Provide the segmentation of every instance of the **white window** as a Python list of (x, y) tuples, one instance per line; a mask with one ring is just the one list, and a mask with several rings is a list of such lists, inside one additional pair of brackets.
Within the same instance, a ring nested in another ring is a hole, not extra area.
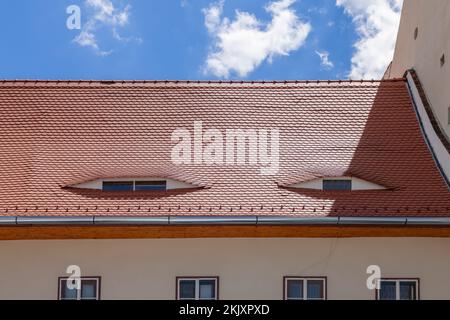
[(68, 283), (73, 284), (72, 280), (69, 281), (68, 278), (59, 278), (58, 300), (100, 300), (100, 277), (81, 277), (81, 289), (75, 289), (77, 288), (72, 289), (68, 287)]
[(284, 282), (284, 300), (326, 300), (326, 278), (322, 277), (285, 277)]
[(380, 288), (377, 292), (377, 300), (419, 300), (419, 279), (380, 279)]
[(177, 300), (218, 300), (218, 277), (178, 277), (177, 280)]

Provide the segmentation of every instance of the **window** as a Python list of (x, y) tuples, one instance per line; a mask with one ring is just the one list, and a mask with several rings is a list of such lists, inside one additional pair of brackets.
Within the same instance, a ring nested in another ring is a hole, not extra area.
[(326, 300), (326, 278), (320, 277), (315, 278), (313, 277), (302, 278), (292, 277), (285, 277), (284, 281), (284, 300)]
[(133, 191), (133, 181), (104, 181), (103, 184), (102, 190), (105, 191)]
[(450, 125), (450, 106), (448, 109), (448, 125)]
[(323, 190), (328, 191), (351, 191), (352, 189), (352, 181), (349, 179), (324, 179), (323, 182)]
[(135, 181), (135, 190), (138, 191), (146, 191), (151, 190), (156, 191), (160, 190), (165, 191), (166, 189), (166, 181)]
[(157, 181), (102, 181), (102, 190), (105, 191), (165, 191), (167, 188), (167, 182), (164, 180)]
[(419, 279), (380, 279), (380, 288), (377, 292), (377, 300), (419, 300)]
[(368, 190), (384, 190), (388, 188), (386, 187), (360, 178), (349, 176), (343, 176), (337, 177), (324, 177), (312, 179), (286, 185), (280, 184), (281, 187), (304, 189), (318, 190), (331, 191), (345, 191)]
[(107, 177), (92, 180), (88, 180), (84, 182), (65, 186), (63, 187), (80, 189), (101, 190), (107, 192), (119, 191), (126, 192), (155, 192), (153, 191), (164, 192), (167, 190), (180, 189), (196, 189), (204, 187), (199, 185), (159, 176), (143, 176), (139, 177), (135, 176)]
[(59, 291), (58, 298), (60, 300), (100, 300), (100, 277), (81, 277), (81, 287), (78, 291), (75, 287), (75, 289), (71, 289), (67, 286), (68, 278), (59, 278), (59, 288), (58, 293)]
[(177, 278), (177, 300), (218, 300), (218, 277), (191, 277), (187, 278)]
[(414, 31), (414, 40), (416, 40), (418, 36), (418, 27), (416, 27)]

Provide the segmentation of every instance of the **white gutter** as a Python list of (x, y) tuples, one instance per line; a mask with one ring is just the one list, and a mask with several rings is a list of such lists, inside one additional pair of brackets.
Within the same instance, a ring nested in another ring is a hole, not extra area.
[(346, 226), (353, 226), (357, 225), (372, 226), (450, 226), (450, 217), (432, 217), (428, 218), (424, 217), (322, 217), (312, 218), (269, 216), (177, 216), (139, 217), (95, 216), (77, 217), (36, 217), (13, 216), (9, 217), (0, 217), (0, 226), (47, 226), (51, 225), (78, 226), (96, 225), (121, 226), (131, 225), (135, 226), (156, 225), (180, 225), (184, 226), (191, 225), (289, 225)]
[(396, 225), (394, 226), (402, 225), (406, 225), (408, 221), (408, 218), (402, 217), (342, 217), (340, 218), (339, 219), (339, 224), (344, 225)]
[(53, 225), (57, 224), (68, 225), (90, 225), (94, 223), (94, 217), (90, 216), (82, 217), (44, 217), (46, 216), (34, 217), (36, 216), (25, 217), (18, 216), (16, 219), (16, 225), (32, 225), (36, 224), (43, 225)]

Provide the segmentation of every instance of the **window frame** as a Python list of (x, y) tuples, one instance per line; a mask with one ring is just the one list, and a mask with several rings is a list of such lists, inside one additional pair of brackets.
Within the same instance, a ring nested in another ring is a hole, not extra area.
[[(167, 191), (167, 181), (165, 180), (134, 180), (133, 183), (133, 191), (137, 192), (156, 191)], [(164, 188), (158, 189), (142, 189), (138, 190), (137, 187), (140, 186), (149, 186), (153, 184), (151, 183), (154, 183), (153, 186), (164, 186)]]
[[(219, 300), (219, 277), (217, 276), (177, 276), (176, 279), (176, 283), (175, 298), (176, 300), (187, 301), (210, 301)], [(199, 287), (200, 289), (199, 282), (202, 280), (213, 280), (215, 283), (215, 298), (213, 299), (200, 299), (199, 296)], [(184, 280), (191, 280), (195, 281), (195, 298), (193, 299), (180, 299), (180, 282)]]
[(450, 125), (450, 105), (447, 110), (448, 114), (448, 121), (447, 125)]
[[(101, 181), (102, 185), (101, 191), (104, 192), (157, 192), (164, 192), (168, 190), (167, 183), (168, 185), (167, 180), (162, 179), (160, 180), (140, 180), (131, 179), (127, 180), (119, 181), (109, 180), (105, 180)], [(161, 182), (161, 185), (164, 185), (165, 189), (155, 190), (136, 190), (136, 183), (142, 183)], [(123, 184), (127, 183), (131, 183), (132, 189), (130, 190), (106, 190), (105, 191), (104, 186), (105, 182), (107, 185), (108, 183), (117, 184), (123, 183)]]
[[(284, 276), (283, 279), (283, 300), (298, 301), (323, 301), (327, 300), (327, 277), (325, 276)], [(323, 298), (321, 299), (308, 299), (307, 294), (307, 284), (309, 280), (318, 280), (323, 282)], [(303, 289), (304, 295), (302, 299), (289, 299), (287, 295), (288, 293), (288, 281), (290, 280), (299, 280), (303, 281)]]
[(81, 293), (82, 289), (77, 290), (77, 298), (75, 299), (63, 299), (62, 296), (62, 281), (66, 281), (70, 278), (66, 276), (64, 277), (58, 277), (58, 293), (57, 300), (64, 301), (90, 301), (101, 300), (101, 277), (99, 276), (84, 276), (80, 277), (81, 281), (85, 280), (92, 281), (96, 281), (96, 298), (94, 299), (82, 299), (81, 297)]
[[(351, 178), (346, 178), (340, 177), (342, 178), (322, 178), (322, 191), (335, 192), (346, 192), (353, 191), (353, 182)], [(325, 186), (326, 182), (332, 182), (330, 181), (338, 182), (342, 182), (344, 181), (349, 183), (350, 187), (349, 189), (326, 189)]]
[[(399, 293), (400, 293), (400, 283), (403, 282), (415, 282), (416, 284), (416, 300), (420, 300), (420, 278), (381, 278), (377, 280), (379, 281), (379, 287), (380, 289), (376, 289), (375, 292), (375, 300), (380, 300), (381, 302), (380, 296), (381, 290), (381, 283), (382, 281), (386, 281), (395, 282), (396, 284), (396, 299), (391, 301), (401, 301)], [(413, 301), (415, 300), (410, 300)]]

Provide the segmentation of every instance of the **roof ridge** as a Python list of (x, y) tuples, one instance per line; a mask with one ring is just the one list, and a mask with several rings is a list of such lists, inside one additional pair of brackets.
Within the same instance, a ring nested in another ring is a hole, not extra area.
[(376, 79), (367, 80), (363, 79), (357, 80), (352, 79), (324, 80), (112, 80), (114, 79), (106, 80), (79, 80), (69, 79), (65, 80), (45, 79), (0, 79), (0, 85), (9, 84), (62, 84), (60, 85), (69, 84), (91, 84), (114, 85), (153, 84), (216, 84), (214, 85), (227, 84), (268, 84), (266, 85), (275, 84), (320, 84), (363, 83), (399, 82), (404, 82), (406, 78), (395, 78), (391, 79), (382, 79), (374, 80)]

